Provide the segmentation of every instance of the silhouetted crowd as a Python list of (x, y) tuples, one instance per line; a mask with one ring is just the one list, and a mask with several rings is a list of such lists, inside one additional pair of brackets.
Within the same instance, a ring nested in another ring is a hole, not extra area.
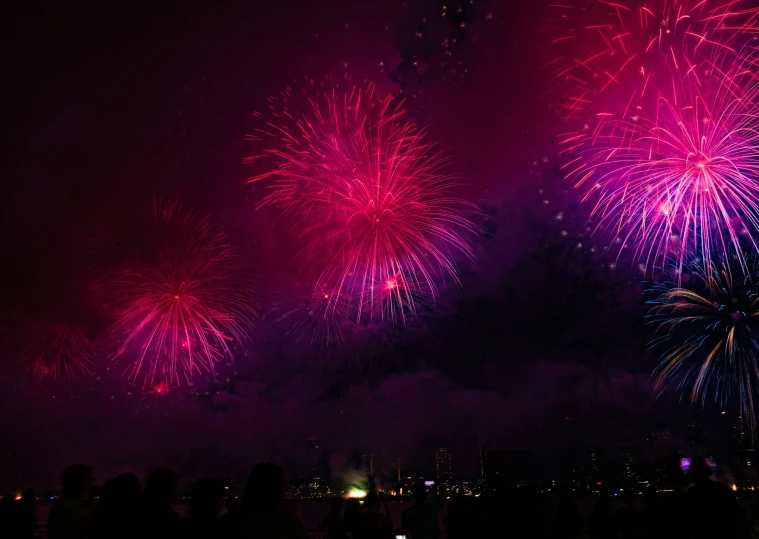
[[(97, 503), (93, 491), (93, 475), (90, 466), (79, 464), (66, 467), (61, 478), (61, 494), (50, 509), (47, 525), (47, 538), (52, 539), (159, 539), (253, 538), (305, 539), (307, 532), (297, 517), (295, 508), (284, 499), (284, 475), (280, 467), (272, 463), (260, 463), (251, 470), (241, 501), (233, 497), (225, 498), (226, 491), (221, 480), (209, 477), (201, 478), (193, 484), (186, 518), (181, 518), (174, 510), (176, 475), (168, 469), (158, 469), (148, 473), (143, 490), (138, 478), (132, 474), (123, 474), (105, 483)], [(0, 507), (0, 538), (26, 539), (34, 537), (36, 528), (35, 493), (29, 488), (19, 500), (6, 496)], [(226, 504), (226, 512), (221, 511)]]
[[(644, 508), (637, 506), (635, 492), (623, 493), (623, 506), (612, 512), (610, 496), (599, 496), (591, 513), (584, 520), (570, 491), (559, 493), (553, 510), (549, 510), (547, 500), (527, 487), (496, 486), (492, 495), (484, 497), (430, 497), (423, 483), (412, 488), (413, 504), (402, 513), (401, 522), (393, 523), (386, 499), (371, 485), (365, 500), (333, 498), (318, 530), (331, 539), (436, 539), (442, 536), (439, 524), (442, 509), (445, 536), (450, 539), (759, 539), (759, 500), (747, 511), (740, 507), (733, 492), (724, 484), (710, 480), (710, 470), (703, 459), (694, 459), (691, 466), (693, 484), (684, 494), (670, 493), (664, 498), (654, 490), (647, 490), (643, 495)], [(227, 495), (222, 480), (206, 476), (193, 483), (186, 517), (182, 518), (174, 511), (176, 476), (170, 470), (158, 469), (149, 473), (143, 486), (134, 474), (123, 474), (105, 483), (98, 496), (94, 495), (92, 469), (80, 463), (64, 469), (61, 479), (61, 496), (52, 504), (47, 524), (47, 538), (52, 539), (129, 539), (133, 538), (224, 539), (304, 539), (308, 535), (297, 515), (297, 505), (284, 498), (285, 479), (282, 469), (274, 463), (260, 463), (253, 467), (241, 498)], [(18, 498), (7, 496), (0, 500), (0, 538), (27, 539), (35, 537), (37, 523), (35, 490), (28, 489)]]

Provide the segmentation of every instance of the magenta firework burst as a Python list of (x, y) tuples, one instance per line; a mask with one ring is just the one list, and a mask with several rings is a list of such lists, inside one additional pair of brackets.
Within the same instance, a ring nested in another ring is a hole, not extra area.
[(653, 90), (642, 99), (630, 100), (613, 114), (605, 115), (592, 130), (568, 136), (562, 141), (570, 158), (564, 166), (567, 176), (583, 194), (582, 200), (592, 202), (591, 216), (597, 229), (609, 231), (623, 244), (633, 247), (637, 259), (648, 266), (673, 256), (682, 265), (687, 256), (709, 261), (724, 258), (729, 249), (735, 249), (741, 257), (741, 236), (754, 244), (759, 225), (759, 117), (756, 113), (758, 98), (756, 82), (750, 72), (739, 64), (715, 62), (669, 72), (669, 83)]
[[(405, 119), (401, 101), (391, 96), (379, 97), (373, 84), (362, 88), (310, 83), (290, 88), (271, 101), (268, 122), (250, 138), (266, 145), (250, 162), (266, 155), (275, 163), (274, 168), (248, 179), (249, 183), (269, 180), (270, 192), (262, 203), (282, 207), (307, 245), (308, 263), (318, 269), (312, 309), (324, 316), (370, 321), (403, 322), (418, 311), (416, 297), (437, 298), (440, 284), (448, 278), (458, 282), (457, 255), (474, 258), (468, 237), (476, 228), (466, 215), (476, 207), (454, 195), (454, 181), (445, 171), (446, 160), (411, 122)], [(308, 104), (300, 110), (292, 102)]]
[(77, 374), (90, 374), (93, 361), (94, 350), (92, 342), (85, 330), (78, 326), (61, 323), (49, 322), (44, 322), (31, 325), (24, 334), (24, 346), (19, 357), (19, 362), (32, 374), (39, 377), (50, 376), (55, 379), (64, 374), (69, 377), (73, 377)]
[(240, 342), (246, 338), (245, 323), (251, 320), (254, 310), (249, 288), (239, 278), (237, 259), (221, 228), (206, 218), (184, 211), (178, 203), (157, 204), (155, 208), (155, 219), (150, 241), (154, 243), (153, 253), (110, 278), (114, 302), (119, 308), (114, 333), (121, 341), (114, 358), (129, 357), (130, 363), (125, 371), (132, 380), (142, 379), (144, 386), (176, 387), (182, 380), (191, 383), (195, 375), (214, 370), (215, 363), (222, 358), (232, 359), (232, 341)]

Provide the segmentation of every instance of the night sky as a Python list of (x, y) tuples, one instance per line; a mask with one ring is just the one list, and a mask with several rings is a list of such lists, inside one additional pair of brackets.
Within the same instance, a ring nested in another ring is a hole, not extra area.
[[(307, 438), (319, 438), (335, 475), (343, 473), (355, 451), (372, 451), (379, 467), (399, 457), (408, 471), (431, 472), (435, 447), (452, 449), (456, 473), (474, 474), (478, 439), (495, 437), (498, 448), (544, 451), (631, 443), (658, 426), (680, 425), (691, 412), (672, 394), (654, 399), (648, 379), (656, 360), (646, 348), (652, 329), (645, 326), (640, 270), (630, 260), (605, 254), (608, 239), (586, 237), (586, 210), (562, 181), (553, 141), (563, 127), (543, 94), (551, 86), (538, 24), (546, 12), (541, 2), (485, 1), (464, 5), (450, 1), (443, 18), (442, 1), (334, 1), (328, 2), (261, 2), (200, 7), (168, 2), (124, 6), (21, 3), (6, 8), (5, 145), (2, 315), (5, 338), (0, 385), (0, 486), (53, 485), (63, 466), (77, 460), (92, 464), (99, 482), (119, 471), (170, 465), (188, 482), (202, 473), (241, 472), (260, 459), (276, 459), (292, 474), (303, 471)], [(244, 136), (256, 127), (252, 113), (264, 107), (268, 96), (300, 77), (374, 82), (381, 91), (406, 97), (406, 110), (451, 157), (463, 197), (483, 207), (474, 264), (462, 261), (462, 287), (448, 286), (435, 313), (404, 329), (361, 336), (344, 348), (316, 352), (292, 346), (281, 320), (298, 282), (292, 233), (273, 209), (255, 209), (263, 187), (243, 184), (251, 172), (242, 160), (254, 151)], [(110, 315), (93, 284), (127, 252), (149, 241), (134, 225), (156, 197), (180, 200), (222, 224), (253, 276), (261, 311), (248, 343), (237, 345), (234, 365), (220, 364), (218, 375), (191, 394), (180, 389), (158, 396), (129, 382), (109, 359), (108, 343), (99, 344), (93, 377), (42, 379), (27, 376), (15, 362), (19, 339), (45, 320), (76, 322), (95, 336), (104, 334)]]

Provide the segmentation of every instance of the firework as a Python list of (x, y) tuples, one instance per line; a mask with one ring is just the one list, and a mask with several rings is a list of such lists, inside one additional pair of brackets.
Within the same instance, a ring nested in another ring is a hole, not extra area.
[(419, 292), (420, 288), (411, 277), (398, 275), (372, 285), (377, 292), (372, 306), (375, 311), (365, 309), (363, 321), (356, 318), (356, 304), (350, 290), (346, 293), (341, 293), (337, 287), (319, 283), (296, 301), (294, 307), (289, 309), (279, 320), (288, 324), (287, 334), (291, 336), (294, 344), (308, 344), (315, 352), (322, 348), (331, 348), (335, 343), (348, 352), (348, 343), (355, 344), (357, 340), (366, 340), (362, 330), (375, 330), (379, 332), (402, 322), (408, 318), (416, 318), (423, 314), (429, 314), (435, 307), (430, 296)]
[(566, 118), (588, 118), (616, 93), (645, 92), (660, 79), (667, 81), (666, 71), (674, 69), (684, 73), (703, 60), (712, 60), (716, 54), (738, 56), (758, 32), (759, 9), (747, 0), (656, 0), (644, 3), (628, 0), (587, 2), (571, 0), (551, 5), (551, 17), (542, 29), (548, 37), (548, 49), (554, 56), (543, 66), (554, 74), (555, 85), (549, 91), (560, 94), (558, 105)]
[(584, 193), (582, 199), (593, 203), (590, 215), (596, 228), (610, 231), (620, 244), (633, 246), (635, 258), (647, 267), (673, 256), (682, 265), (689, 256), (707, 260), (724, 258), (727, 250), (736, 249), (741, 257), (741, 236), (754, 237), (759, 228), (759, 118), (755, 111), (759, 94), (751, 72), (733, 64), (712, 63), (699, 70), (672, 73), (668, 88), (651, 92), (643, 99), (629, 102), (614, 115), (605, 116), (592, 132), (569, 135), (562, 142), (569, 159), (563, 168), (575, 187)]
[(94, 352), (92, 343), (86, 332), (80, 327), (59, 323), (47, 323), (35, 324), (24, 338), (25, 346), (20, 355), (19, 362), (31, 373), (38, 377), (50, 376), (57, 379), (62, 373), (72, 378), (78, 373), (91, 375), (92, 360)]
[[(325, 317), (352, 319), (355, 323), (385, 321), (392, 323), (403, 322), (418, 311), (416, 298), (426, 297), (433, 301), (439, 296), (439, 284), (449, 278), (459, 282), (455, 254), (462, 254), (470, 259), (474, 257), (466, 235), (476, 228), (464, 214), (475, 206), (453, 196), (454, 180), (444, 172), (446, 160), (412, 123), (403, 119), (402, 103), (391, 96), (378, 98), (373, 87), (343, 89), (338, 86), (306, 84), (299, 92), (290, 88), (270, 103), (272, 120), (249, 138), (266, 143), (266, 148), (248, 161), (252, 163), (260, 157), (270, 157), (276, 164), (274, 169), (248, 179), (249, 183), (269, 180), (270, 192), (263, 202), (280, 208), (291, 217), (306, 246), (308, 265), (317, 268), (318, 276), (310, 311), (321, 311)], [(297, 113), (295, 102), (303, 97), (308, 105)], [(326, 303), (321, 290), (328, 290)]]
[(687, 287), (667, 283), (655, 286), (653, 290), (660, 295), (648, 303), (652, 306), (647, 317), (650, 322), (658, 325), (656, 338), (651, 343), (652, 348), (663, 350), (660, 363), (653, 375), (655, 390), (659, 393), (672, 384), (684, 393), (690, 393), (690, 402), (705, 404), (710, 395), (722, 406), (736, 389), (742, 415), (747, 419), (753, 434), (755, 430), (754, 396), (759, 386), (759, 288), (755, 282), (758, 275), (756, 261), (751, 259), (751, 276), (743, 276), (742, 272), (731, 271), (731, 264), (703, 264), (694, 268)]
[(278, 321), (285, 324), (286, 333), (291, 340), (291, 344), (298, 346), (304, 345), (314, 351), (337, 344), (340, 348), (347, 343), (356, 330), (353, 320), (348, 318), (350, 299), (332, 287), (318, 283), (314, 286), (299, 290), (296, 299), (288, 306)]
[(244, 282), (240, 282), (236, 257), (221, 228), (191, 212), (185, 212), (177, 203), (155, 204), (155, 221), (150, 240), (162, 245), (154, 249), (154, 255), (111, 277), (109, 283), (119, 312), (113, 333), (123, 340), (114, 355), (114, 359), (126, 356), (133, 360), (125, 371), (132, 380), (142, 379), (145, 386), (168, 388), (177, 385), (183, 380), (191, 384), (195, 375), (214, 371), (215, 363), (223, 358), (232, 359), (231, 343), (244, 341), (246, 334), (243, 326), (255, 314), (249, 291)]

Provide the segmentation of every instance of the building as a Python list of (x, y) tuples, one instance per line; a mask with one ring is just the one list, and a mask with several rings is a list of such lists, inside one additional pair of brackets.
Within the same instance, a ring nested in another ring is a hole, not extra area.
[(588, 470), (588, 478), (591, 483), (597, 483), (600, 479), (600, 471), (598, 453), (596, 447), (591, 447), (589, 450), (588, 461), (589, 459)]
[(621, 453), (622, 468), (621, 473), (623, 479), (628, 482), (637, 482), (638, 476), (635, 461), (634, 453), (632, 449), (628, 448)]
[(693, 447), (699, 447), (704, 445), (705, 441), (705, 436), (703, 426), (700, 422), (694, 420), (687, 423), (686, 426), (686, 440), (689, 445)]
[(371, 477), (375, 476), (374, 475), (373, 466), (373, 453), (362, 453), (361, 456), (361, 464), (360, 466), (362, 470), (366, 471), (367, 475)]
[(309, 438), (306, 442), (306, 447), (307, 459), (309, 470), (307, 474), (307, 479), (312, 480), (321, 481), (327, 479), (327, 469), (325, 456), (323, 451), (317, 438)]
[(436, 483), (439, 493), (443, 487), (447, 488), (451, 486), (452, 482), (452, 458), (451, 453), (444, 448), (441, 448), (436, 451)]
[(487, 453), (488, 448), (496, 446), (496, 442), (495, 438), (482, 438), (478, 440), (478, 468), (480, 479), (484, 479), (485, 474), (484, 469), (484, 460)]

